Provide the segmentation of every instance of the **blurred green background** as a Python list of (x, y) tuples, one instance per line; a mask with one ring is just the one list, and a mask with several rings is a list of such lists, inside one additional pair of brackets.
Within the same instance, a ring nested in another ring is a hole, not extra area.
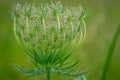
[[(120, 0), (60, 0), (63, 4), (65, 6), (76, 6), (80, 4), (88, 11), (88, 14), (86, 18), (87, 32), (86, 38), (84, 44), (78, 49), (76, 49), (76, 51), (73, 55), (73, 61), (79, 59), (80, 61), (79, 65), (75, 68), (81, 68), (79, 69), (84, 70), (88, 69), (89, 70), (87, 74), (86, 75), (88, 79), (89, 80), (100, 80), (100, 79), (107, 54), (107, 51), (110, 43), (113, 37), (115, 30), (116, 32), (117, 27), (120, 22)], [(13, 34), (13, 23), (10, 14), (11, 9), (12, 5), (16, 3), (17, 2), (23, 3), (27, 1), (28, 2), (33, 2), (37, 4), (49, 2), (51, 2), (51, 0), (0, 0), (0, 80), (19, 80), (23, 78), (25, 76), (15, 70), (12, 66), (12, 64), (18, 64), (20, 65), (25, 64), (26, 66), (30, 66), (29, 62), (30, 62), (27, 56), (24, 51), (20, 47), (15, 39), (14, 35)], [(118, 40), (114, 54), (112, 57), (112, 62), (110, 66), (109, 72), (107, 76), (107, 80), (120, 80), (120, 35)], [(66, 77), (62, 77), (57, 75), (53, 75), (54, 80), (70, 80), (70, 79)], [(29, 80), (45, 80), (44, 75), (42, 76), (38, 76), (34, 78), (28, 79)], [(56, 1), (58, 0), (53, 0)]]

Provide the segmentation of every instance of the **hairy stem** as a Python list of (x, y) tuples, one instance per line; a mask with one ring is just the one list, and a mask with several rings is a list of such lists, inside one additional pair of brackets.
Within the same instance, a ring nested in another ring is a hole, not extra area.
[(113, 39), (110, 45), (108, 50), (108, 54), (106, 59), (105, 64), (101, 78), (101, 80), (106, 80), (107, 74), (110, 67), (111, 61), (112, 61), (112, 57), (114, 52), (116, 43), (120, 33), (120, 24), (116, 31), (114, 35)]

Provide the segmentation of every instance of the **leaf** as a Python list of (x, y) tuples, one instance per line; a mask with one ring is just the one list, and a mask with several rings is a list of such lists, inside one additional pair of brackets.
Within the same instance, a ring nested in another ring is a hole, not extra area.
[(120, 24), (119, 24), (117, 29), (115, 33), (114, 34), (111, 44), (110, 43), (109, 47), (106, 60), (105, 63), (103, 71), (101, 78), (101, 80), (106, 80), (107, 74), (110, 67), (112, 61), (112, 57), (114, 53), (116, 44), (117, 44), (117, 41), (119, 37), (120, 33)]

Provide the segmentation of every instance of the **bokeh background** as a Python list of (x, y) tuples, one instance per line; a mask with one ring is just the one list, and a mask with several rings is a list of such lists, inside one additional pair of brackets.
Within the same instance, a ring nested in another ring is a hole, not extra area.
[[(117, 28), (118, 24), (120, 24), (120, 0), (60, 0), (63, 4), (65, 6), (76, 6), (82, 4), (83, 7), (87, 10), (88, 14), (85, 20), (86, 21), (87, 29), (87, 33), (85, 41), (81, 47), (75, 50), (75, 52), (73, 55), (72, 60), (80, 60), (80, 62), (78, 66), (75, 68), (79, 68), (84, 71), (84, 70), (88, 70), (88, 73), (86, 73), (88, 80), (100, 80), (100, 78), (102, 74), (103, 68), (107, 54), (108, 48), (110, 44), (114, 34)], [(15, 64), (30, 66), (30, 62), (27, 56), (23, 50), (18, 44), (13, 34), (13, 22), (11, 18), (10, 13), (12, 5), (16, 3), (16, 2), (23, 3), (27, 1), (27, 2), (31, 2), (35, 3), (39, 5), (42, 1), (42, 3), (51, 2), (52, 0), (0, 0), (0, 80), (19, 80), (25, 77), (23, 75), (15, 70), (12, 65)], [(107, 75), (107, 80), (120, 80), (120, 35), (118, 41), (117, 39), (117, 44), (115, 50), (115, 51), (112, 57), (112, 63), (111, 63), (109, 71)], [(52, 79), (56, 80), (72, 80), (66, 77), (62, 77), (55, 74), (52, 77)], [(34, 78), (28, 79), (29, 80), (45, 80), (44, 75), (42, 76), (38, 76)], [(55, 1), (57, 1), (58, 0), (53, 0)]]

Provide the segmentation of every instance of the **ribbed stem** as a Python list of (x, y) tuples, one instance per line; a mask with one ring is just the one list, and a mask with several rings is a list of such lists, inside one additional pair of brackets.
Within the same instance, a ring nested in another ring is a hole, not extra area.
[(46, 80), (50, 80), (50, 76), (51, 78), (50, 73), (50, 68), (46, 68), (47, 72), (47, 76), (46, 74), (47, 78)]

